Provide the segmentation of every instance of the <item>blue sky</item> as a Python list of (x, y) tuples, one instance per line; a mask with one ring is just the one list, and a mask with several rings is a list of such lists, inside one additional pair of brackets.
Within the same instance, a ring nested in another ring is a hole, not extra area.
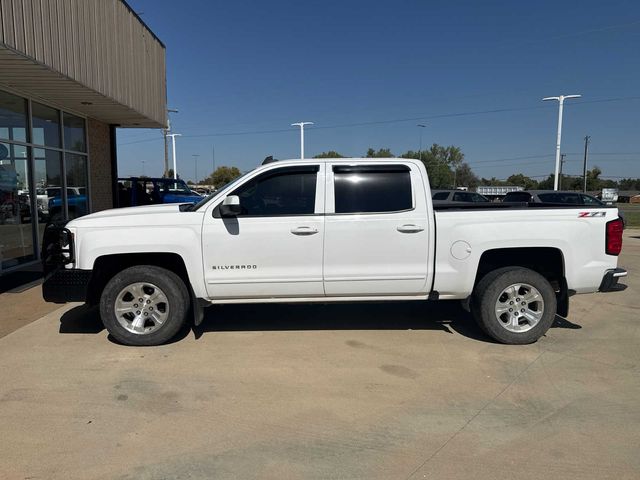
[[(347, 156), (362, 156), (368, 147), (387, 147), (397, 154), (419, 147), (421, 129), (423, 146), (434, 143), (461, 146), (469, 164), (479, 176), (503, 178), (518, 171), (535, 177), (553, 171), (558, 102), (541, 102), (541, 97), (579, 93), (583, 98), (565, 103), (562, 150), (567, 154), (566, 174), (581, 173), (584, 135), (592, 136), (590, 163), (602, 167), (603, 175), (640, 177), (640, 1), (523, 2), (503, 1), (291, 1), (211, 1), (129, 0), (131, 6), (167, 46), (168, 105), (180, 111), (172, 116), (173, 131), (185, 135), (177, 139), (178, 171), (185, 180), (194, 178), (197, 153), (199, 178), (211, 172), (215, 147), (215, 165), (234, 165), (244, 171), (257, 166), (267, 154), (282, 159), (299, 157), (299, 133), (288, 125), (299, 120), (316, 122), (306, 132), (306, 155), (334, 149)], [(160, 131), (118, 129), (119, 172), (122, 176), (141, 173), (160, 175), (164, 159)]]

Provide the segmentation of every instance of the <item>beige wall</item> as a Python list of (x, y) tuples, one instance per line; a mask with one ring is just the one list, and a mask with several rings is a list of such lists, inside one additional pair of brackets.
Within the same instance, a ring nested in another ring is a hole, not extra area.
[(29, 95), (42, 98), (109, 123), (131, 126), (162, 127), (166, 125), (166, 104), (165, 47), (128, 6), (122, 0), (0, 0), (0, 82), (9, 87), (17, 88)]
[(111, 152), (109, 130), (109, 125), (90, 118), (87, 121), (88, 132), (89, 174), (90, 184), (91, 206), (93, 212), (113, 208), (112, 191), (111, 160)]

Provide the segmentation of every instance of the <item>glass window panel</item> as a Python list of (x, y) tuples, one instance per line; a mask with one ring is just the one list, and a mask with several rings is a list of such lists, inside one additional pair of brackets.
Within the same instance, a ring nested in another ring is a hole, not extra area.
[(39, 227), (39, 237), (42, 238), (46, 222), (53, 220), (57, 221), (64, 220), (64, 211), (61, 192), (62, 178), (62, 160), (61, 153), (52, 150), (42, 149), (34, 149), (35, 177), (37, 197), (37, 205), (42, 222)]
[(376, 213), (408, 210), (412, 208), (412, 193), (409, 169), (400, 171), (390, 167), (388, 171), (384, 171), (385, 165), (377, 169), (366, 167), (353, 169), (334, 167), (335, 213)]
[(26, 147), (2, 143), (0, 147), (0, 259), (3, 270), (22, 264), (35, 258), (32, 231), (33, 220), (30, 205), (28, 161), (28, 152)]
[(77, 151), (86, 152), (85, 129), (85, 121), (81, 118), (67, 113), (63, 113), (64, 135), (65, 149)]
[(87, 160), (86, 156), (66, 153), (65, 157), (67, 186), (68, 216), (69, 220), (88, 214), (87, 180), (88, 176), (87, 165)]
[(267, 172), (241, 186), (230, 195), (239, 195), (242, 212), (239, 216), (270, 216), (307, 215), (314, 214), (317, 171), (309, 171), (308, 167), (306, 171), (285, 171)]
[(32, 102), (33, 141), (34, 144), (56, 147), (60, 147), (60, 134), (59, 111), (53, 108), (34, 102)]
[(26, 142), (27, 120), (27, 107), (26, 100), (22, 98), (0, 90), (0, 138), (11, 140)]

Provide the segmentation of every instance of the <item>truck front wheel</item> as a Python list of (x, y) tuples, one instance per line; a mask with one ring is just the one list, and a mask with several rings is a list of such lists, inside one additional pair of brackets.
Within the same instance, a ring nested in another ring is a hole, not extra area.
[(185, 322), (189, 306), (189, 296), (186, 286), (180, 277), (173, 272), (156, 266), (142, 265), (128, 268), (115, 275), (107, 284), (102, 293), (100, 303), (100, 312), (103, 324), (110, 334), (121, 343), (134, 346), (151, 346), (165, 343), (175, 336)]
[(505, 267), (494, 271), (486, 275), (476, 286), (472, 299), (472, 310), (479, 325), (486, 333), (499, 342), (507, 344), (526, 344), (533, 343), (543, 336), (553, 323), (556, 312), (556, 296), (552, 286), (547, 279), (538, 273), (529, 269), (520, 267)]

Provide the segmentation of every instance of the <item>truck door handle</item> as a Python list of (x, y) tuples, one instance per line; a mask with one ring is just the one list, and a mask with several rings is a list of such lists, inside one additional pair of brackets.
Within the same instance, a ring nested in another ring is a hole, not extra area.
[(300, 226), (302, 227), (298, 227), (291, 229), (291, 233), (295, 235), (312, 235), (318, 233), (318, 230), (315, 228), (307, 226)]
[(404, 225), (396, 227), (398, 231), (404, 233), (415, 233), (420, 232), (424, 230), (424, 228), (418, 225), (412, 224), (406, 224)]

